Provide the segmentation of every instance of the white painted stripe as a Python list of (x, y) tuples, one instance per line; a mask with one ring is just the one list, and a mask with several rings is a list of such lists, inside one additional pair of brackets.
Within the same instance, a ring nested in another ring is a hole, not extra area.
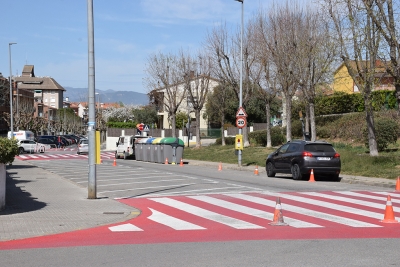
[(70, 156), (67, 154), (57, 154), (58, 157), (62, 157), (67, 158)]
[[(109, 184), (97, 185), (98, 187), (103, 186), (110, 186), (127, 185), (133, 184), (154, 183), (162, 182), (177, 181), (181, 181), (186, 179), (167, 179), (169, 180), (164, 180), (148, 181), (143, 181), (137, 182), (125, 183)], [(108, 181), (110, 181), (109, 179)], [(111, 181), (113, 181), (112, 179)]]
[(371, 193), (379, 194), (384, 196), (383, 198), (386, 204), (387, 196), (390, 195), (391, 197), (392, 204), (393, 203), (400, 203), (400, 200), (395, 198), (396, 197), (397, 197), (396, 193), (392, 192), (373, 192)]
[(42, 158), (46, 158), (46, 159), (50, 157), (43, 155), (38, 154), (40, 155), (37, 155)]
[(197, 225), (168, 215), (160, 212), (156, 210), (149, 208), (152, 212), (152, 215), (148, 217), (148, 219), (167, 226), (172, 228), (176, 230), (196, 230), (207, 229)]
[(48, 154), (48, 156), (55, 158), (58, 158), (57, 153), (56, 155), (52, 154)]
[[(328, 202), (312, 199), (303, 197), (288, 195), (290, 194), (278, 194), (272, 193), (273, 195), (288, 199), (318, 206), (340, 211), (354, 214), (368, 217), (376, 219), (382, 219), (382, 214), (380, 213), (372, 212), (360, 209), (350, 207), (342, 205), (331, 203), (333, 202)], [(270, 194), (269, 191), (267, 194), (271, 195)]]
[(127, 224), (126, 224), (110, 227), (108, 228), (113, 232), (118, 232), (135, 231), (143, 231), (142, 229), (136, 226), (129, 223)]
[(198, 207), (179, 201), (169, 198), (148, 198), (151, 200), (186, 212), (201, 217), (229, 226), (236, 229), (264, 229), (264, 227), (233, 218), (223, 215)]
[(34, 158), (39, 158), (37, 156), (33, 155), (29, 155), (29, 157)]
[[(337, 223), (347, 225), (353, 227), (381, 227), (381, 226), (368, 223), (347, 218), (330, 214), (303, 208), (288, 204), (282, 203), (283, 210), (285, 210), (317, 218)], [(271, 206), (275, 206), (277, 202), (258, 197), (247, 195), (239, 195), (233, 194), (233, 196), (241, 199), (253, 202), (264, 205)], [(283, 197), (285, 195), (271, 192), (262, 192), (265, 194), (279, 197)]]
[[(98, 193), (109, 193), (116, 192), (133, 191), (140, 190), (155, 189), (166, 188), (166, 187), (170, 188), (177, 187), (183, 186), (182, 187), (186, 186), (195, 185), (195, 183), (190, 183), (192, 184), (186, 184), (168, 185), (164, 186), (148, 187), (139, 188), (127, 189), (116, 190), (102, 191)], [(129, 198), (131, 197), (124, 197), (120, 198), (114, 198), (116, 199), (120, 199)]]
[(23, 155), (19, 155), (20, 158), (24, 158), (24, 159), (29, 157)]
[[(358, 200), (356, 199), (330, 195), (314, 192), (301, 192), (301, 194), (305, 194), (307, 195), (320, 197), (339, 201), (351, 203), (365, 206), (384, 210), (385, 208), (385, 203), (380, 204), (378, 203), (367, 201)], [(383, 214), (371, 212), (366, 212), (368, 213), (362, 215), (374, 218), (381, 218)], [(374, 215), (375, 214), (374, 216), (370, 216), (366, 214)]]
[[(191, 196), (191, 198), (211, 204), (231, 210), (238, 212), (267, 220), (272, 221), (274, 216), (274, 213), (267, 212), (249, 207), (226, 201), (207, 196)], [(322, 226), (290, 218), (285, 216), (285, 222), (292, 226), (296, 228), (305, 228), (322, 227)], [(230, 196), (227, 193), (226, 196)]]

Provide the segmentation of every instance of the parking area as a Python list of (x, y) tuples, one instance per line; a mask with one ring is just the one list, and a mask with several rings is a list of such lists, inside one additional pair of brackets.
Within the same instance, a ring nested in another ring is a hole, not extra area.
[[(151, 163), (138, 163), (135, 161), (118, 161), (116, 166), (112, 166), (112, 160), (104, 162), (96, 167), (97, 194), (99, 198), (128, 198), (170, 195), (203, 194), (225, 192), (240, 192), (252, 190), (262, 190), (259, 188), (255, 188), (209, 178), (200, 175), (186, 174), (173, 170), (181, 167), (175, 166)], [(68, 160), (49, 161), (45, 160), (30, 162), (34, 165), (61, 176), (69, 180), (82, 187), (87, 188), (88, 184), (88, 162), (84, 160), (78, 160), (72, 159)]]

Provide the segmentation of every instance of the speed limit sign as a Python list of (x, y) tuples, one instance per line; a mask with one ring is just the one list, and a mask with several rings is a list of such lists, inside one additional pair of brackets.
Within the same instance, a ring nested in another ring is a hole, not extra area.
[(244, 117), (238, 117), (236, 120), (236, 126), (239, 128), (244, 128), (246, 125), (246, 118)]

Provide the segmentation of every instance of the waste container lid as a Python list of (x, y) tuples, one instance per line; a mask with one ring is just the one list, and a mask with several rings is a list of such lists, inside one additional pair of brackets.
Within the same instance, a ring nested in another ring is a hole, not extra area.
[(151, 144), (155, 138), (147, 138), (146, 143), (150, 143)]
[(169, 144), (175, 146), (184, 146), (184, 144), (183, 140), (179, 139), (180, 138), (167, 137), (165, 138), (163, 138), (160, 142), (160, 144)]
[(163, 138), (155, 138), (152, 142), (152, 144), (159, 144), (160, 142)]

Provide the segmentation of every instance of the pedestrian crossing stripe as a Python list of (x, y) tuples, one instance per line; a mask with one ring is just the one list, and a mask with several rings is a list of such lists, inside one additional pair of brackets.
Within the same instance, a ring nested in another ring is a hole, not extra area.
[[(51, 153), (47, 154), (22, 154), (15, 157), (21, 160), (40, 160), (61, 159), (72, 159), (83, 158), (87, 159), (89, 155), (83, 154), (79, 154), (81, 155), (75, 154), (62, 154)], [(115, 157), (115, 156), (114, 152), (101, 152), (101, 157), (110, 159)]]
[[(142, 210), (148, 210), (147, 215), (143, 213), (139, 216), (148, 216), (143, 221), (143, 217), (137, 225), (132, 218), (131, 224), (142, 230), (147, 227), (145, 221), (149, 220), (168, 227), (174, 230), (206, 230), (211, 228), (215, 225), (223, 226), (238, 230), (262, 230), (274, 228), (268, 224), (273, 220), (276, 203), (273, 198), (279, 197), (281, 201), (282, 211), (285, 222), (292, 228), (313, 228), (317, 229), (333, 227), (362, 228), (383, 228), (388, 225), (380, 222), (384, 216), (387, 194), (391, 195), (394, 208), (400, 210), (400, 193), (396, 192), (341, 191), (315, 192), (291, 192), (281, 193), (265, 191), (261, 192), (233, 193), (184, 196), (158, 197), (125, 199), (120, 201)], [(204, 226), (204, 220), (210, 221), (211, 225)], [(110, 227), (109, 231), (116, 231)], [(198, 222), (196, 218), (202, 218)], [(394, 227), (400, 227), (399, 223)]]

